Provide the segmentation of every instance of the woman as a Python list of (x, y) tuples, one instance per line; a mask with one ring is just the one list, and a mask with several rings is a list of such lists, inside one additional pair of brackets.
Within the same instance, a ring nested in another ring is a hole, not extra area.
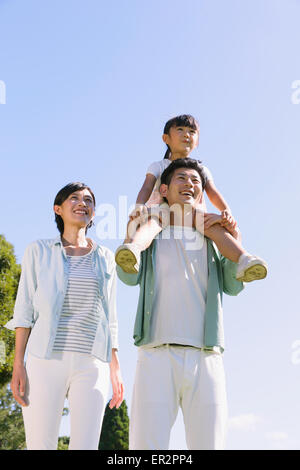
[[(114, 256), (110, 250), (97, 244), (85, 235), (95, 216), (95, 197), (90, 188), (81, 183), (70, 183), (59, 191), (54, 202), (55, 221), (61, 236), (50, 240), (38, 240), (27, 247), (22, 264), (22, 271), (15, 306), (13, 319), (6, 324), (7, 328), (16, 330), (15, 358), (11, 386), (14, 397), (22, 407), (26, 438), (27, 449), (53, 450), (57, 448), (58, 434), (65, 398), (68, 397), (71, 424), (69, 449), (97, 449), (109, 387), (109, 374), (112, 383), (113, 395), (109, 408), (119, 407), (123, 399), (123, 386), (117, 352), (117, 323), (115, 295), (116, 282)], [(24, 358), (26, 346), (28, 353), (25, 369)]]

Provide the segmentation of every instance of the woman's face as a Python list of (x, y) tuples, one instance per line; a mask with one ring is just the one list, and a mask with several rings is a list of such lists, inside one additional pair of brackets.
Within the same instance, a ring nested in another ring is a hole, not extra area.
[(61, 216), (63, 220), (65, 229), (68, 225), (76, 226), (80, 228), (87, 227), (93, 218), (95, 214), (95, 210), (93, 198), (91, 194), (88, 189), (85, 189), (76, 191), (69, 195), (67, 199), (60, 205), (54, 205), (54, 209), (55, 213)]

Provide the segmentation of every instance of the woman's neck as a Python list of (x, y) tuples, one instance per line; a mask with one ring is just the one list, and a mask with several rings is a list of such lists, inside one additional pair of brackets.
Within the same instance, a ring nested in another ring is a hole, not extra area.
[(63, 245), (67, 247), (78, 248), (86, 248), (89, 246), (90, 242), (86, 237), (85, 230), (85, 228), (80, 228), (80, 229), (73, 227), (67, 228), (69, 227), (65, 227), (64, 234), (63, 232), (62, 239)]

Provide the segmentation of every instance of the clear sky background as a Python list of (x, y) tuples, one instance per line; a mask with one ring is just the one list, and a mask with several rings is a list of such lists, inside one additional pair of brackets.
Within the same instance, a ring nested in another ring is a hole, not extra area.
[[(121, 203), (133, 204), (144, 178), (146, 169), (151, 162), (163, 158), (165, 147), (161, 139), (164, 124), (169, 118), (182, 113), (192, 114), (199, 120), (201, 131), (199, 146), (194, 154), (211, 170), (217, 185), (229, 203), (242, 231), (244, 247), (268, 260), (269, 274), (265, 280), (249, 284), (238, 297), (224, 297), (226, 351), (224, 355), (230, 416), (227, 449), (300, 449), (300, 326), (298, 292), (299, 288), (299, 200), (300, 100), (292, 86), (300, 77), (299, 48), (300, 0), (110, 0), (50, 0), (0, 0), (0, 84), (6, 88), (5, 103), (0, 104), (1, 211), (0, 232), (13, 244), (19, 263), (27, 243), (39, 238), (51, 238), (57, 235), (52, 209), (53, 199), (60, 188), (70, 181), (83, 181), (94, 190), (100, 212), (107, 203), (117, 212), (117, 231), (108, 238), (99, 240), (99, 225), (102, 219), (99, 214), (90, 235), (97, 241), (115, 250), (122, 240), (124, 231)], [(139, 287), (128, 287), (118, 282), (118, 307), (120, 334), (120, 358), (126, 389), (125, 398), (130, 410), (136, 356), (132, 333)], [(172, 432), (171, 449), (186, 449), (182, 418), (180, 414)], [(68, 433), (68, 419), (63, 419), (61, 433)]]

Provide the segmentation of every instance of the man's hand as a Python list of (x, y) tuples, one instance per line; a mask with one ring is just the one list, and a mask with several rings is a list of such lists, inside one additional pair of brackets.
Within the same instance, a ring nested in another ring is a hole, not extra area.
[(235, 239), (240, 241), (241, 240), (241, 236), (240, 231), (234, 218), (229, 213), (225, 214), (222, 213), (221, 215), (209, 213), (205, 213), (204, 216), (204, 230), (208, 229), (213, 225), (218, 223), (226, 229)]
[(129, 217), (130, 221), (136, 219), (134, 218), (142, 217), (146, 219), (148, 215), (148, 207), (144, 204), (136, 204), (134, 208), (130, 214), (129, 213)]

